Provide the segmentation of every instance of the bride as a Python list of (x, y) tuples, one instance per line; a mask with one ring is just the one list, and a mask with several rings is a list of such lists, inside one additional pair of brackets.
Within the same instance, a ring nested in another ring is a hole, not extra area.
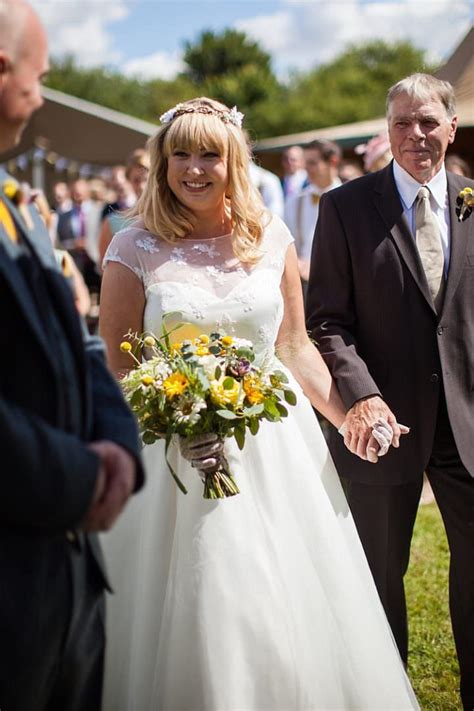
[(101, 331), (107, 343), (111, 367), (120, 374), (130, 363), (118, 346), (128, 330), (159, 334), (165, 313), (177, 327), (176, 342), (220, 329), (228, 334), (250, 339), (261, 357), (272, 358), (286, 370), (299, 401), (283, 423), (265, 423), (240, 452), (233, 441), (225, 440), (225, 453), (241, 493), (218, 502), (202, 498), (203, 484), (196, 469), (215, 464), (220, 444), (214, 441), (195, 448), (175, 446), (167, 454), (189, 493), (183, 496), (167, 471), (163, 442), (144, 448), (148, 484), (103, 543), (115, 591), (109, 605), (104, 711), (197, 711), (396, 710), (418, 708), (375, 589), (342, 489), (312, 407), (314, 406), (339, 428), (345, 417), (343, 405), (319, 353), (306, 334), (296, 253), (291, 235), (281, 221), (265, 212), (260, 198), (249, 182), (247, 149), (239, 111), (202, 97), (179, 105), (161, 117), (162, 125), (150, 143), (151, 169), (147, 186), (136, 208), (136, 221), (115, 236), (106, 255), (101, 302)]

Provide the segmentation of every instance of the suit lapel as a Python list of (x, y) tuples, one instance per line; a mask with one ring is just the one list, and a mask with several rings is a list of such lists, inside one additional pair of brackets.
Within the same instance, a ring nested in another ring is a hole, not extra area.
[[(24, 314), (25, 320), (29, 323), (49, 362), (53, 364), (51, 349), (40, 323), (36, 317), (37, 311), (30, 289), (26, 283), (21, 270), (16, 264), (21, 252), (21, 247), (11, 241), (4, 229), (0, 225), (0, 272), (10, 287), (12, 294), (19, 304)], [(5, 172), (0, 170), (0, 196), (3, 202), (7, 205), (21, 239), (25, 241), (31, 248), (45, 267), (57, 269), (50, 244), (40, 237), (41, 232), (37, 235), (37, 231), (46, 232), (40, 217), (31, 209), (34, 227), (31, 231), (26, 225), (15, 205), (5, 196), (2, 187), (2, 183), (8, 176)]]
[(456, 205), (456, 199), (459, 192), (465, 185), (466, 182), (464, 178), (460, 178), (450, 173), (447, 173), (448, 185), (448, 196), (450, 212), (450, 259), (443, 310), (447, 307), (457, 288), (466, 257), (466, 253), (469, 235), (473, 228), (471, 221), (472, 216), (463, 222), (459, 222), (455, 211)]
[(403, 208), (393, 176), (393, 170), (391, 164), (379, 173), (374, 190), (374, 201), (377, 209), (388, 229), (405, 263), (413, 278), (432, 311), (436, 313), (430, 293), (424, 270), (413, 238), (403, 215)]

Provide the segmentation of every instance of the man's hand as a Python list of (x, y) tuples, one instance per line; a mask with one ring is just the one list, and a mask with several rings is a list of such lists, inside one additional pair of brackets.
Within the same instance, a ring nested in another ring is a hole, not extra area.
[(105, 531), (111, 528), (123, 509), (134, 487), (136, 466), (133, 457), (124, 449), (111, 441), (98, 441), (90, 444), (89, 448), (100, 457), (100, 465), (93, 500), (84, 520), (81, 525), (82, 529), (87, 532)]
[(381, 397), (373, 396), (366, 399), (357, 401), (347, 413), (344, 425), (344, 443), (350, 451), (365, 460), (376, 463), (378, 459), (380, 446), (373, 431), (374, 428), (380, 420), (385, 420), (393, 432), (392, 446), (398, 448), (401, 435), (409, 433), (409, 428), (399, 424), (395, 416)]

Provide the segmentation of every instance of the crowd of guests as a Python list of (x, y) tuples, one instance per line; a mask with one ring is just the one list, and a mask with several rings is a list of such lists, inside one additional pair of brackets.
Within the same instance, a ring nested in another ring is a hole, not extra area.
[(105, 176), (88, 179), (78, 178), (70, 183), (62, 181), (56, 182), (52, 187), (50, 205), (42, 191), (32, 189), (26, 184), (22, 185), (23, 200), (36, 206), (46, 225), (55, 248), (56, 256), (64, 274), (70, 280), (79, 312), (88, 319), (89, 326), (93, 329), (97, 321), (103, 257), (114, 234), (126, 224), (127, 213), (135, 204), (145, 185), (149, 169), (149, 157), (145, 149), (137, 149), (129, 157), (126, 165), (115, 165)]
[[(137, 149), (129, 156), (126, 165), (115, 165), (106, 175), (89, 179), (79, 178), (68, 184), (61, 180), (52, 186), (51, 207), (42, 192), (23, 184), (24, 199), (34, 202), (45, 222), (56, 250), (57, 258), (66, 276), (70, 279), (79, 312), (88, 319), (89, 325), (93, 330), (97, 321), (103, 258), (114, 234), (126, 224), (127, 213), (135, 204), (144, 189), (149, 171), (149, 157), (146, 149)], [(259, 165), (255, 159), (249, 162), (250, 179), (260, 193), (267, 208), (284, 219), (294, 237), (303, 292), (307, 286), (313, 238), (318, 217), (320, 199), (323, 194), (351, 180), (381, 169), (393, 160), (388, 135), (384, 132), (355, 147), (355, 158), (344, 159), (340, 145), (325, 138), (314, 140), (304, 146), (295, 145), (284, 149), (281, 158), (281, 177)], [(451, 154), (446, 157), (446, 169), (469, 178), (472, 174), (469, 164), (458, 155)]]

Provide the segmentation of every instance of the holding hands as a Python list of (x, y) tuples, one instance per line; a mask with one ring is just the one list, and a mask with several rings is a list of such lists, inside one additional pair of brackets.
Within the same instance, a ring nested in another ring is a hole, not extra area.
[(390, 445), (398, 449), (401, 435), (408, 434), (409, 428), (398, 423), (395, 416), (381, 397), (377, 396), (372, 396), (366, 399), (357, 401), (347, 413), (345, 421), (339, 431), (344, 438), (345, 445), (350, 451), (363, 459), (373, 463), (377, 462), (379, 457), (383, 456), (387, 453)]

